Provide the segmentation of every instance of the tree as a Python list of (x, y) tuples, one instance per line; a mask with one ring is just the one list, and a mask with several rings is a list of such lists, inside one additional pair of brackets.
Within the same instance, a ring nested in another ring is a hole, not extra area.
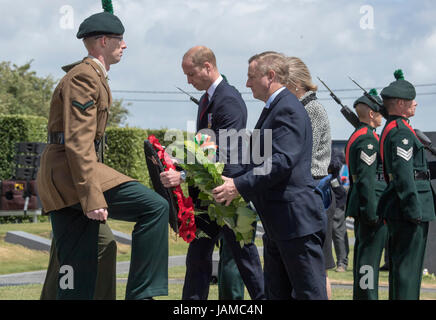
[(0, 62), (0, 113), (7, 114), (21, 114), (48, 117), (49, 108), (52, 92), (55, 82), (51, 76), (43, 77), (38, 77), (34, 71), (30, 71), (31, 61), (21, 66), (13, 65), (9, 62)]
[[(126, 119), (129, 114), (129, 112), (125, 106), (123, 104), (123, 99), (114, 99), (110, 108), (110, 112), (108, 121), (107, 126), (116, 127), (118, 127), (124, 124)], [(131, 105), (131, 103), (128, 103), (127, 106)]]
[[(36, 72), (30, 70), (32, 61), (20, 66), (8, 62), (0, 62), (0, 114), (19, 114), (40, 116), (48, 118), (51, 98), (57, 80), (54, 80), (52, 76), (42, 77), (37, 76)], [(123, 104), (123, 99), (114, 99), (113, 103), (110, 110), (110, 116), (108, 122), (108, 126), (120, 126), (124, 123), (129, 113), (127, 109)]]

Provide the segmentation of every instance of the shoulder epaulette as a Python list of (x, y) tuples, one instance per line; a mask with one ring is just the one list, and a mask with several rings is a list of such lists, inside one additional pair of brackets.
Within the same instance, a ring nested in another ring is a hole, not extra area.
[(356, 140), (359, 137), (368, 133), (368, 127), (363, 127), (358, 130), (354, 132), (348, 141), (346, 149), (346, 163), (349, 169), (349, 152), (352, 145)]

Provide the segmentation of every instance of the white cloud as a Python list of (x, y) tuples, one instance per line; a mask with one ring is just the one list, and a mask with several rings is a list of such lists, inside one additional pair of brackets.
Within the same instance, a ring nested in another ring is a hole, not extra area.
[[(112, 89), (174, 91), (174, 84), (194, 92), (187, 84), (180, 65), (184, 52), (194, 45), (203, 44), (212, 48), (216, 54), (219, 68), (240, 91), (249, 92), (245, 87), (248, 57), (265, 50), (274, 50), (302, 58), (309, 67), (313, 76), (319, 76), (333, 88), (355, 88), (346, 76), (350, 75), (367, 87), (384, 86), (393, 80), (393, 71), (401, 67), (412, 83), (434, 83), (436, 32), (434, 25), (435, 8), (432, 1), (423, 0), (418, 7), (414, 2), (388, 0), (373, 2), (375, 29), (363, 31), (358, 24), (361, 18), (360, 8), (365, 2), (301, 0), (215, 0), (146, 0), (113, 0), (115, 14), (121, 18), (126, 28), (125, 37), (128, 47), (120, 63), (111, 67), (110, 74)], [(78, 26), (83, 19), (93, 13), (101, 11), (100, 2), (72, 0), (64, 3), (52, 0), (33, 2), (21, 0), (10, 1), (0, 0), (0, 6), (8, 8), (8, 14), (3, 14), (1, 35), (4, 43), (0, 52), (0, 61), (7, 60), (20, 65), (34, 58), (33, 69), (42, 75), (51, 74), (57, 78), (63, 76), (60, 66), (80, 59), (85, 53), (82, 42), (75, 38)], [(188, 101), (184, 103), (157, 102), (153, 103), (135, 102), (131, 108), (130, 125), (145, 127), (174, 127), (185, 128), (187, 119), (195, 119), (196, 106)], [(333, 138), (347, 138), (352, 130), (339, 113), (339, 107), (330, 99), (322, 101), (328, 111), (332, 125)], [(436, 108), (430, 108), (434, 96), (418, 96), (420, 107), (413, 122), (426, 130), (433, 128), (432, 120), (436, 115)], [(61, 17), (58, 9), (67, 3), (74, 8), (74, 30), (63, 30), (59, 24)], [(114, 94), (115, 97), (142, 99), (186, 99), (181, 95), (160, 95)], [(248, 102), (249, 118), (248, 126), (253, 128), (262, 107), (262, 102)], [(338, 94), (344, 97), (359, 97), (360, 91)], [(253, 101), (251, 94), (245, 94), (246, 101)], [(327, 94), (320, 92), (320, 98), (328, 98)], [(345, 103), (352, 106), (352, 99), (346, 99)], [(436, 91), (435, 87), (426, 90)]]

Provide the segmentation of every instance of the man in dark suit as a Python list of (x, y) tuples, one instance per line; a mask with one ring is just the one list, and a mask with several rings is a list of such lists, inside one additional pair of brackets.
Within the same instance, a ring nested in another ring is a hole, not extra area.
[[(211, 136), (219, 147), (217, 152), (226, 153), (227, 161), (223, 173), (227, 177), (234, 177), (242, 173), (241, 159), (242, 155), (242, 144), (234, 145), (230, 144), (232, 133), (228, 130), (233, 129), (235, 135), (239, 130), (245, 130), (247, 118), (247, 112), (245, 104), (239, 92), (225, 81), (218, 71), (215, 55), (210, 49), (203, 46), (196, 46), (187, 51), (182, 60), (182, 68), (187, 77), (187, 81), (198, 90), (206, 90), (205, 94), (200, 98), (197, 119), (197, 131), (203, 132)], [(221, 234), (224, 238), (227, 246), (233, 256), (242, 278), (252, 299), (264, 299), (264, 284), (262, 268), (257, 249), (254, 243), (242, 246), (237, 242), (233, 231), (226, 226), (220, 228), (215, 221), (210, 221), (207, 213), (196, 217), (196, 226), (206, 233), (210, 238), (204, 237), (196, 239), (189, 244), (186, 263), (187, 268), (185, 278), (182, 299), (194, 299), (207, 300), (212, 270), (212, 255), (215, 243)], [(182, 173), (175, 171), (168, 171), (161, 174), (161, 181), (165, 187), (173, 187), (183, 182)], [(190, 196), (194, 199), (196, 208), (201, 208), (200, 200), (196, 198), (200, 190), (193, 188), (189, 189)], [(219, 141), (221, 129), (226, 129), (227, 148), (223, 148)], [(231, 159), (236, 155), (238, 159)]]
[(283, 55), (272, 52), (268, 52), (250, 57), (249, 64), (247, 86), (251, 89), (255, 98), (264, 101), (266, 105), (255, 127), (252, 139), (252, 147), (265, 156), (261, 163), (252, 156), (252, 163), (245, 168), (245, 173), (233, 179), (224, 177), (225, 183), (213, 190), (215, 201), (228, 204), (240, 193), (246, 201), (252, 201), (258, 212), (265, 230), (264, 239), (264, 265), (265, 291), (268, 299), (327, 299), (324, 260), (322, 248), (326, 229), (326, 220), (320, 194), (314, 192), (315, 186), (310, 170), (311, 164), (312, 133), (310, 120), (303, 106), (294, 95), (287, 90), (284, 85), (288, 70)]

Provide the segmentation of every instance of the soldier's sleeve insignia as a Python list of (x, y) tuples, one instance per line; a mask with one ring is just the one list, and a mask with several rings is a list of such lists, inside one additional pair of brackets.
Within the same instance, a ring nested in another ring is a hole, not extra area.
[(79, 108), (83, 111), (92, 106), (93, 104), (94, 106), (94, 102), (95, 101), (91, 100), (84, 104), (82, 104), (75, 100), (73, 100), (72, 103), (72, 105), (77, 107)]
[(370, 150), (373, 150), (374, 147), (373, 144), (368, 144), (367, 148)]
[(402, 140), (402, 142), (404, 145), (408, 145), (409, 142), (408, 139), (407, 140), (406, 138)]
[(375, 162), (377, 155), (377, 153), (373, 153), (371, 156), (367, 155), (364, 151), (361, 151), (360, 158), (361, 160), (369, 166), (370, 166)]
[(407, 161), (409, 161), (411, 158), (413, 154), (413, 147), (409, 148), (409, 150), (406, 150), (402, 148), (397, 146), (397, 155)]

